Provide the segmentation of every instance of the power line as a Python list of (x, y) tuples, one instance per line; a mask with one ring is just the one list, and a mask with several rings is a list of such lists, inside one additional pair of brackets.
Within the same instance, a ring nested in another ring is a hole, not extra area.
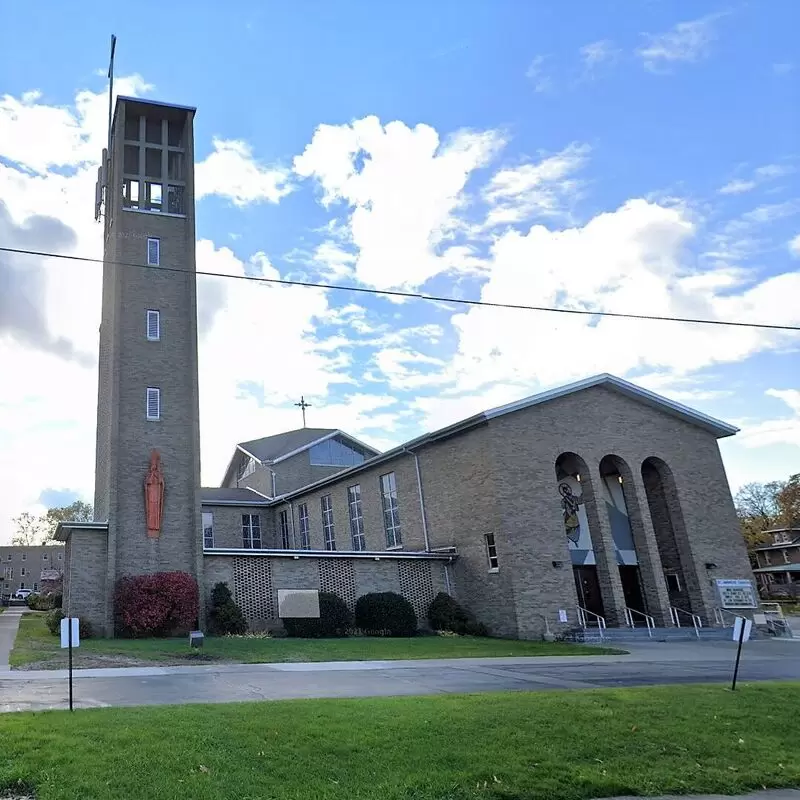
[[(193, 273), (198, 275), (281, 285), (324, 289), (383, 296), (391, 296), (428, 301), (480, 307), (485, 307), (587, 316), (710, 325), (800, 332), (800, 326), (684, 317), (652, 315), (605, 311), (597, 311), (466, 299), (387, 289), (377, 289), (347, 285), (243, 275), (235, 275), (197, 270)], [(154, 270), (162, 272), (177, 272), (186, 274), (187, 270), (171, 267), (150, 265), (39, 251), (18, 248), (0, 247), (0, 252), (102, 264), (109, 263), (119, 266)]]

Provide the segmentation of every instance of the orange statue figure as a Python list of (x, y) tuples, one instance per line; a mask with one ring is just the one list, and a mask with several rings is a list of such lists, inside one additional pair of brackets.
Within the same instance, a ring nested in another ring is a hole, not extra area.
[(165, 484), (161, 467), (160, 456), (157, 450), (153, 449), (151, 452), (149, 469), (144, 483), (146, 520), (147, 524), (147, 534), (149, 538), (158, 538), (161, 530), (163, 508), (164, 490)]

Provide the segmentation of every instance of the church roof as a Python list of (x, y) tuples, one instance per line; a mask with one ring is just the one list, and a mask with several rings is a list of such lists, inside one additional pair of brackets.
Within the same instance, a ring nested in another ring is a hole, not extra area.
[(262, 462), (272, 461), (310, 445), (321, 439), (336, 433), (336, 429), (310, 428), (303, 428), (239, 443), (238, 448)]
[(200, 492), (201, 504), (206, 505), (253, 505), (268, 504), (270, 499), (250, 488), (233, 488), (201, 487)]

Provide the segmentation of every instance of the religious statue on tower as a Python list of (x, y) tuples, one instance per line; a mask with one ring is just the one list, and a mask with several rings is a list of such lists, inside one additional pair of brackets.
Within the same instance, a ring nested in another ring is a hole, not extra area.
[(153, 449), (151, 452), (149, 469), (144, 483), (145, 497), (145, 506), (147, 529), (148, 538), (158, 538), (160, 534), (163, 510), (164, 488), (165, 484), (161, 467), (160, 456), (157, 450)]

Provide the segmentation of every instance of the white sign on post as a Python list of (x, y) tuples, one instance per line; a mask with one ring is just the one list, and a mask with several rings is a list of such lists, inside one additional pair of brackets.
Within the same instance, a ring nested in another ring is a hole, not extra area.
[(70, 646), (69, 638), (70, 634), (70, 624), (72, 629), (72, 647), (75, 648), (79, 646), (79, 618), (65, 618), (61, 620), (60, 631), (60, 645), (62, 649)]
[(559, 609), (559, 622), (564, 623), (568, 622), (568, 618), (567, 611), (563, 609)]
[[(752, 620), (747, 618), (737, 617), (735, 623), (733, 630), (732, 640), (738, 642), (741, 635), (741, 641), (749, 641), (752, 625)], [(744, 631), (742, 631), (742, 625), (744, 625)]]

